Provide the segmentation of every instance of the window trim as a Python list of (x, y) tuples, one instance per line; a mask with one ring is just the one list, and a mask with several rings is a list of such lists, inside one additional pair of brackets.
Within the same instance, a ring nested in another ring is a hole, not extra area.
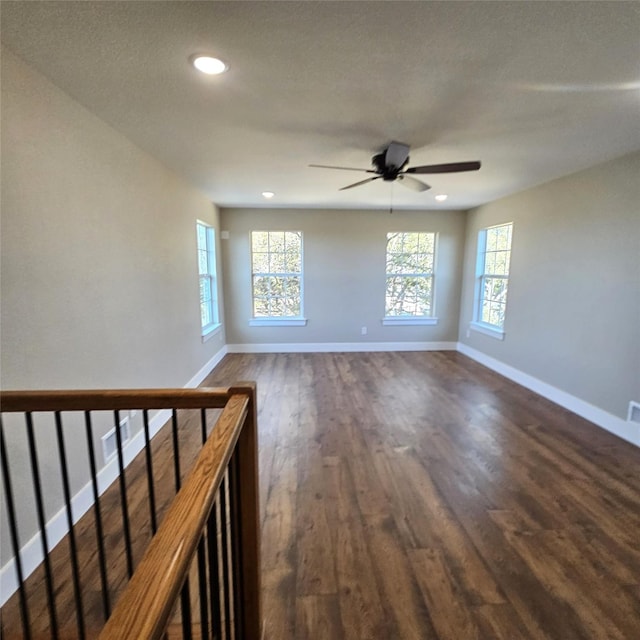
[[(256, 229), (249, 232), (250, 266), (250, 279), (251, 305), (252, 315), (249, 320), (249, 326), (258, 327), (279, 327), (306, 326), (308, 320), (304, 315), (304, 235), (301, 230), (281, 229), (272, 229), (268, 230), (260, 229)], [(284, 272), (280, 273), (264, 272), (253, 272), (253, 258), (254, 254), (253, 245), (253, 233), (295, 233), (300, 235), (300, 272)], [(255, 276), (269, 277), (271, 276), (290, 277), (298, 277), (300, 285), (300, 314), (295, 316), (255, 316), (255, 301), (253, 280)]]
[(208, 325), (208, 328), (206, 332), (201, 334), (201, 343), (205, 343), (212, 339), (216, 334), (220, 333), (222, 327), (222, 323), (218, 322), (217, 324)]
[(471, 321), (469, 326), (471, 330), (500, 340), (504, 340), (505, 335), (505, 331), (487, 323), (483, 323), (476, 321)]
[[(209, 301), (212, 320), (209, 324), (202, 326), (202, 301), (199, 305), (200, 309), (201, 329), (201, 340), (203, 343), (208, 341), (221, 330), (222, 324), (220, 320), (217, 267), (216, 234), (216, 229), (211, 225), (198, 219), (196, 221), (196, 245), (198, 278), (199, 288), (201, 277), (208, 277), (211, 285), (211, 300)], [(204, 250), (207, 256), (207, 274), (200, 274), (199, 253)], [(201, 248), (199, 238), (199, 226), (205, 230), (205, 245), (204, 249)]]
[[(507, 281), (507, 288), (510, 280), (510, 265), (513, 235), (513, 221), (489, 226), (479, 230), (478, 237), (476, 259), (476, 268), (474, 290), (474, 297), (473, 318), (469, 325), (470, 329), (477, 332), (499, 340), (504, 340), (506, 333), (504, 325), (506, 322), (506, 307), (508, 302), (505, 303), (505, 311), (504, 322), (502, 326), (492, 324), (482, 320), (482, 310), (484, 283), (486, 278), (503, 279)], [(487, 231), (502, 227), (511, 227), (510, 234), (510, 242), (507, 250), (509, 253), (509, 274), (495, 274), (485, 273), (486, 254), (487, 252)], [(508, 301), (508, 287), (507, 289), (507, 301)]]
[(307, 318), (303, 317), (295, 317), (257, 317), (249, 319), (249, 326), (259, 327), (262, 326), (306, 326), (307, 322)]
[(437, 317), (429, 316), (385, 316), (382, 320), (383, 326), (402, 326), (421, 325), (425, 326), (430, 325), (437, 325), (439, 320)]
[[(431, 273), (389, 274), (386, 270), (386, 260), (388, 256), (388, 251), (385, 247), (385, 314), (382, 319), (382, 326), (428, 326), (438, 325), (438, 318), (435, 314), (436, 310), (436, 273), (439, 233), (434, 231), (388, 231), (386, 234), (387, 246), (388, 244), (389, 234), (424, 234), (433, 236), (433, 267)], [(431, 315), (410, 315), (394, 316), (386, 315), (386, 288), (388, 278), (396, 276), (405, 277), (422, 277), (431, 279)]]

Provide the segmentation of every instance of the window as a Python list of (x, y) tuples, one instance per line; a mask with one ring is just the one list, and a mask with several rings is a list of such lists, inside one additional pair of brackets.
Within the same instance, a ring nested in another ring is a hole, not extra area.
[(504, 335), (504, 328), (508, 287), (512, 233), (513, 223), (486, 228), (480, 231), (478, 239), (478, 252), (476, 278), (476, 287), (474, 321), (471, 325), (474, 329), (502, 339)]
[(216, 328), (220, 326), (219, 319), (217, 288), (215, 247), (215, 228), (198, 221), (197, 225), (197, 246), (199, 279), (201, 322), (201, 333), (203, 337), (210, 335)]
[(302, 316), (302, 233), (295, 231), (253, 231), (251, 235), (252, 265), (253, 318), (249, 323), (254, 326), (264, 324), (303, 325), (307, 322)]
[(411, 232), (396, 232), (387, 234), (386, 268), (386, 299), (384, 324), (434, 324), (438, 321), (434, 316), (434, 280), (435, 246), (436, 240), (435, 233)]

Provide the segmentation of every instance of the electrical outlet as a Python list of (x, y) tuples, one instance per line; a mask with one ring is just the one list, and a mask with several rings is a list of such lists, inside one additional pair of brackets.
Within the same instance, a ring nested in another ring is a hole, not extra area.
[(364, 325), (361, 329), (361, 335), (363, 336), (367, 335), (368, 331), (367, 327), (365, 326)]

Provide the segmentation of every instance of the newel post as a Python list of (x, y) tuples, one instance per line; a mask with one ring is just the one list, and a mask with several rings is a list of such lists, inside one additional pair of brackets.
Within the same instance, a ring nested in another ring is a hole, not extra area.
[(248, 395), (250, 400), (245, 424), (242, 429), (237, 444), (240, 483), (239, 507), (242, 524), (242, 608), (244, 619), (243, 626), (246, 640), (260, 640), (261, 636), (262, 613), (261, 609), (260, 530), (258, 452), (257, 413), (257, 397), (256, 384), (252, 382), (247, 383), (241, 382), (228, 389), (230, 394), (241, 394)]

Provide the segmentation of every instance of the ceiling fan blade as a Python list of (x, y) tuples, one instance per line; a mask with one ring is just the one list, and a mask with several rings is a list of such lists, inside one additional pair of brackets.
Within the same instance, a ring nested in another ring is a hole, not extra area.
[(359, 186), (370, 182), (378, 179), (382, 176), (377, 176), (369, 178), (366, 179), (353, 184), (351, 184), (340, 189), (338, 190), (344, 190)]
[(385, 163), (386, 167), (390, 167), (401, 168), (408, 158), (410, 147), (405, 144), (393, 141), (392, 141), (387, 149), (385, 153)]
[(461, 162), (433, 165), (427, 165), (407, 168), (405, 173), (430, 174), (447, 173), (471, 171), (480, 169), (481, 165), (480, 161), (474, 161), (470, 162)]
[(415, 191), (422, 192), (429, 190), (431, 187), (427, 184), (410, 176), (400, 174), (397, 178), (398, 181), (406, 187), (411, 189)]
[(358, 171), (372, 173), (377, 173), (370, 169), (354, 168), (335, 166), (324, 165), (316, 164), (308, 164), (309, 167), (317, 168), (334, 169), (343, 170)]

